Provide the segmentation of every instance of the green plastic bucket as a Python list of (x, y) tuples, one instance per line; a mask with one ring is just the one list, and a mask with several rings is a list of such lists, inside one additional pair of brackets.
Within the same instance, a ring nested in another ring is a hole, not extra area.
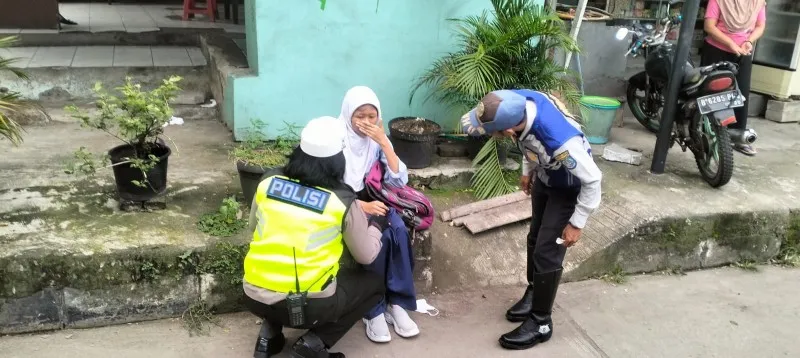
[(580, 98), (580, 108), (584, 124), (584, 132), (589, 143), (594, 144), (604, 144), (608, 142), (612, 125), (616, 116), (617, 110), (621, 107), (621, 103), (617, 99), (595, 96), (585, 96)]

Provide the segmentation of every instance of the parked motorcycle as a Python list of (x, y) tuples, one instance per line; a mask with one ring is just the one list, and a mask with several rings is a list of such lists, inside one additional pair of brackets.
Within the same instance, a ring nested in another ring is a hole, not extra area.
[[(721, 62), (708, 66), (696, 67), (688, 60), (684, 65), (684, 76), (678, 96), (677, 109), (672, 132), (672, 145), (679, 144), (684, 152), (688, 149), (693, 153), (699, 170), (705, 181), (713, 187), (721, 187), (728, 183), (733, 171), (733, 151), (727, 126), (736, 122), (733, 109), (745, 105), (736, 80), (738, 66), (730, 62)], [(667, 33), (681, 22), (681, 15), (666, 18), (660, 22), (660, 31), (651, 25), (632, 24), (629, 28), (621, 28), (616, 35), (617, 40), (623, 40), (632, 34), (632, 39), (626, 56), (645, 56), (645, 70), (631, 77), (628, 82), (627, 97), (628, 104), (635, 118), (651, 132), (658, 133), (660, 126), (661, 112), (664, 106), (664, 92), (667, 87), (674, 60), (674, 46), (666, 40)], [(755, 140), (755, 132), (750, 139)]]

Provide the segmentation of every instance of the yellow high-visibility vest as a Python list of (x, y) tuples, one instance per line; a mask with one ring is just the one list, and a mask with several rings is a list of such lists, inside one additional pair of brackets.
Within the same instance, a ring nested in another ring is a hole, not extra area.
[(338, 273), (340, 260), (344, 247), (342, 238), (343, 220), (352, 199), (343, 201), (332, 191), (315, 187), (309, 187), (282, 176), (273, 176), (261, 181), (255, 195), (258, 221), (248, 253), (244, 261), (244, 280), (252, 285), (273, 291), (285, 293), (296, 292), (296, 276), (299, 281), (300, 292), (320, 292), (329, 280)]

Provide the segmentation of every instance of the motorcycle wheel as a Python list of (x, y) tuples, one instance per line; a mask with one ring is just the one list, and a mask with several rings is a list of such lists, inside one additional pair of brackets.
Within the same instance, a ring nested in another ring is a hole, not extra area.
[[(730, 136), (726, 128), (720, 125), (707, 116), (697, 112), (692, 122), (690, 133), (695, 148), (694, 153), (697, 166), (703, 178), (711, 187), (718, 188), (727, 184), (731, 178), (734, 164), (733, 153)], [(712, 161), (717, 163), (716, 168), (712, 168)]]
[(658, 133), (660, 126), (660, 111), (653, 113), (648, 113), (651, 112), (644, 109), (647, 108), (645, 101), (652, 100), (647, 98), (649, 95), (646, 90), (643, 97), (638, 94), (639, 89), (629, 84), (627, 90), (626, 96), (629, 107), (632, 113), (639, 123), (645, 127), (649, 131), (653, 133)]

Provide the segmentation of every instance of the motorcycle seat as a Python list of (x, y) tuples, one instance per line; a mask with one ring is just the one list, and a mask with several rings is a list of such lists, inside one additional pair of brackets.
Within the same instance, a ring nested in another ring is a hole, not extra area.
[(683, 84), (686, 85), (694, 84), (702, 79), (702, 73), (700, 69), (698, 68), (686, 68), (685, 71), (683, 79)]

